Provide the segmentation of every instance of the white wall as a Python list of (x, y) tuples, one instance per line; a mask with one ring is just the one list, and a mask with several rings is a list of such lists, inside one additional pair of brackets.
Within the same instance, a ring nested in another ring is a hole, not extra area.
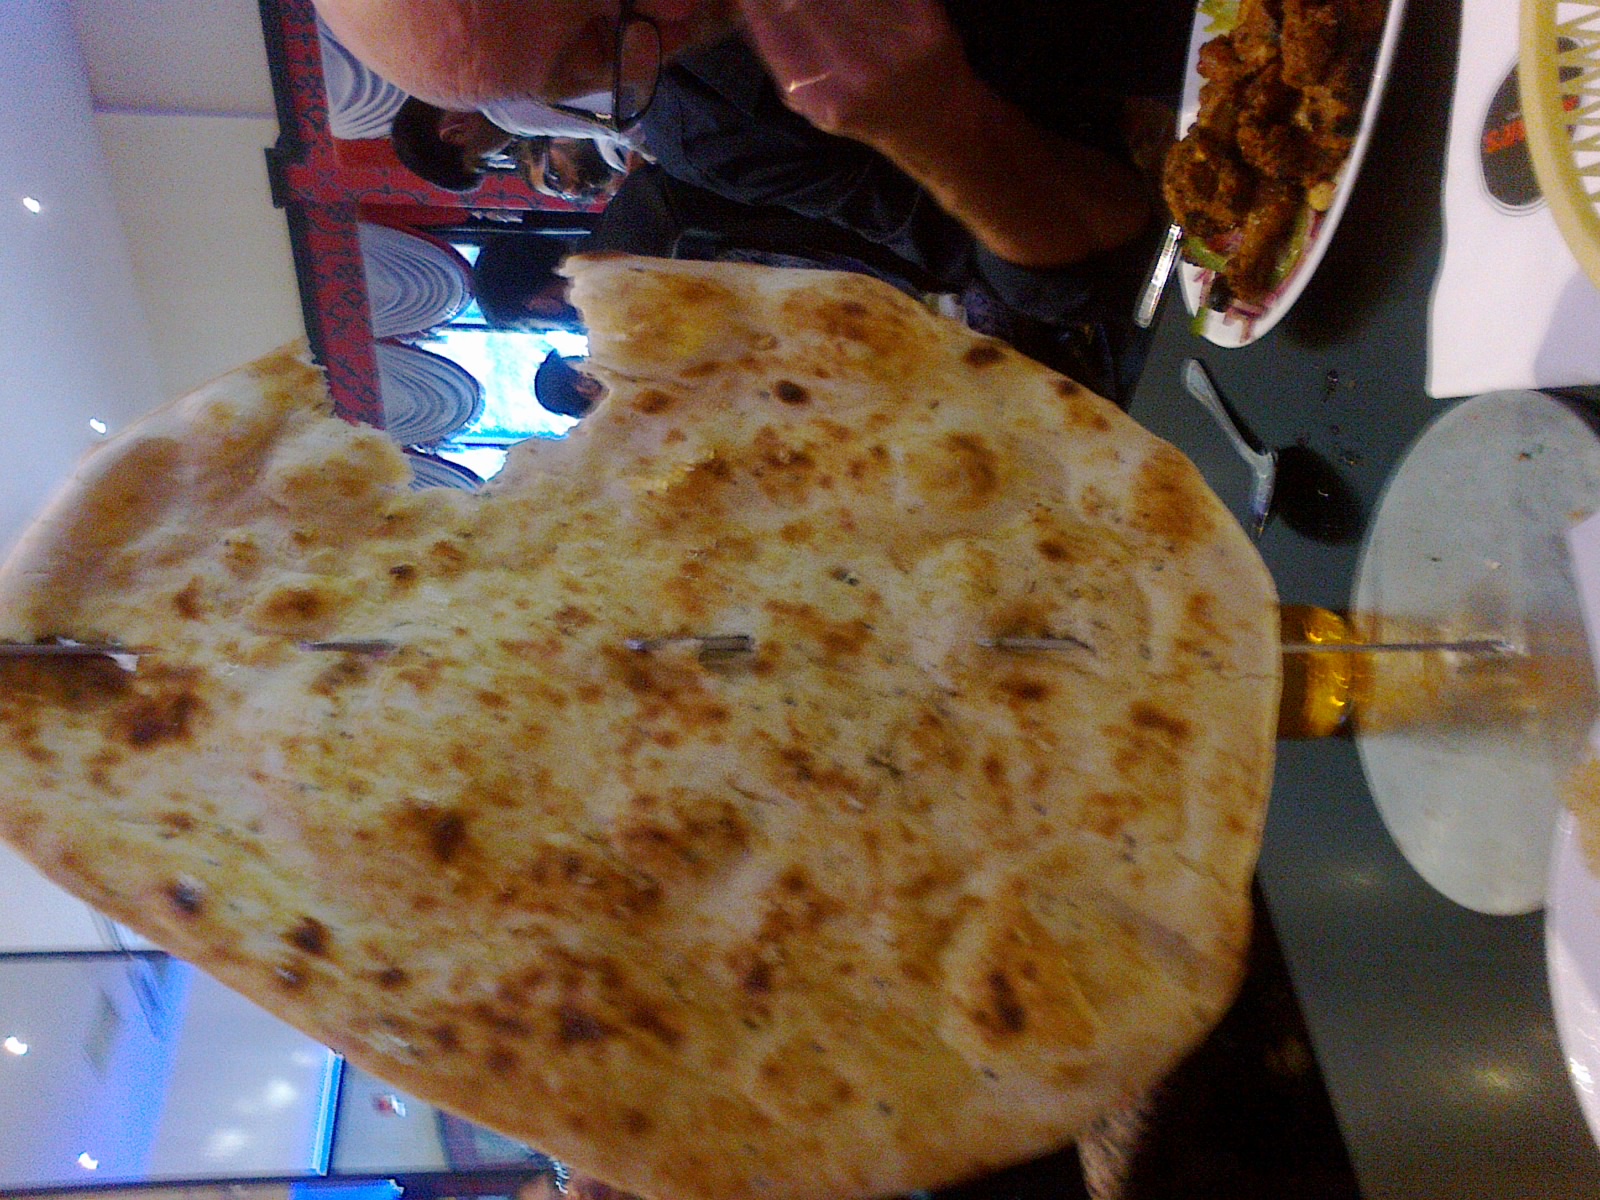
[(0, 847), (0, 932), (0, 951), (50, 951), (103, 948), (107, 941), (89, 908), (36, 872), (32, 866), (7, 849)]
[(107, 956), (70, 956), (9, 962), (0, 974), (0, 1029), (26, 1045), (23, 1055), (0, 1054), (0, 1192), (23, 1186), (306, 1175), (320, 1168), (326, 1147), (326, 1120), (335, 1060), (332, 1052), (186, 964)]
[[(0, 462), (0, 553), (92, 442), (91, 417), (115, 429), (149, 408), (304, 332), (284, 215), (271, 206), (263, 150), (277, 138), (268, 71), (256, 0), (0, 0), (0, 256), (9, 322), (0, 346), (0, 431), (9, 451)], [(37, 214), (22, 206), (26, 196), (39, 202)]]
[(265, 354), (305, 333), (286, 220), (271, 204), (264, 150), (277, 139), (277, 121), (261, 118), (100, 113), (96, 121), (122, 223), (130, 247), (134, 277), (165, 397), (182, 395), (224, 371)]
[(173, 398), (304, 333), (285, 218), (271, 203), (264, 154), (278, 133), (259, 7), (255, 0), (71, 0), (110, 185), (129, 247), (141, 307), (165, 398)]
[(271, 117), (275, 111), (257, 0), (71, 0), (97, 109)]

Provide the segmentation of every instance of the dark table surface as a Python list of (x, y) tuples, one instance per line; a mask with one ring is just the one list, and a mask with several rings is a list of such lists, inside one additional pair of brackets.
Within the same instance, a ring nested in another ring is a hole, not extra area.
[[(1575, 1100), (1554, 1024), (1544, 963), (1542, 914), (1497, 918), (1468, 911), (1436, 892), (1407, 864), (1382, 825), (1351, 740), (1280, 742), (1277, 773), (1258, 876), (1351, 1162), (1365, 1197), (1427, 1198), (1600, 1197), (1600, 1156)], [(1226, 503), (1242, 516), (1249, 479), (1246, 467), (1178, 383), (1182, 360), (1200, 356), (1249, 426), (1269, 445), (1307, 444), (1334, 464), (1367, 515), (1400, 457), (1426, 424), (1451, 404), (1424, 393), (1427, 307), (1441, 248), (1441, 184), (1460, 13), (1451, 0), (1411, 0), (1381, 115), (1352, 199), (1326, 257), (1298, 303), (1278, 327), (1249, 348), (1221, 349), (1193, 335), (1180, 297), (1170, 288), (1130, 413), (1189, 454)], [(1274, 520), (1259, 543), (1285, 602), (1347, 607), (1360, 540), (1312, 541)]]

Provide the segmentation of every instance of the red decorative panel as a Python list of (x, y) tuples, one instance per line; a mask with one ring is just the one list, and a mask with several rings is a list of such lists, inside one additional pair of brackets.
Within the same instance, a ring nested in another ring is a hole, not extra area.
[(336, 408), (343, 416), (382, 425), (382, 414), (357, 226), (363, 215), (394, 223), (407, 222), (423, 227), (457, 223), (472, 212), (573, 211), (570, 206), (537, 193), (515, 174), (493, 173), (470, 196), (470, 208), (462, 207), (465, 196), (433, 187), (402, 168), (385, 139), (339, 140), (330, 133), (316, 15), (310, 0), (259, 0), (278, 110), (280, 137), (267, 156), (275, 204), (286, 209), (308, 333), (314, 358), (326, 368)]

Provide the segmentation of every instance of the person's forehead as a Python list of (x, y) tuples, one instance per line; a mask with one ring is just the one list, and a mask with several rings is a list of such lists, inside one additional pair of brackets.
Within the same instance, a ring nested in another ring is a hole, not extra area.
[(543, 95), (553, 71), (558, 74), (574, 43), (597, 16), (608, 14), (616, 6), (603, 0), (314, 0), (319, 11), (335, 35), (357, 58), (400, 88), (427, 101), (447, 107), (472, 107), (492, 99)]

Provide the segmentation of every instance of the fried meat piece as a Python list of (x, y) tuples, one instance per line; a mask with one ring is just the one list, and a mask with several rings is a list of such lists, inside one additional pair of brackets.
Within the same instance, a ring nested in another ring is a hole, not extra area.
[(1240, 0), (1235, 26), (1229, 35), (1239, 59), (1249, 70), (1255, 71), (1274, 61), (1278, 57), (1283, 0)]
[(1241, 0), (1233, 30), (1202, 45), (1196, 67), (1203, 80), (1195, 124), (1167, 156), (1162, 191), (1174, 218), (1188, 231), (1219, 245), (1235, 245), (1224, 272), (1235, 297), (1248, 302), (1261, 300), (1269, 290), (1285, 243), (1303, 206), (1324, 212), (1331, 202), (1337, 175), (1353, 145), (1376, 44), (1387, 14), (1387, 0)]
[(1209, 131), (1225, 139), (1234, 138), (1240, 96), (1253, 74), (1240, 60), (1229, 37), (1218, 37), (1203, 44), (1198, 57), (1197, 72), (1206, 82), (1201, 86), (1195, 127)]
[(1272, 179), (1301, 180), (1314, 160), (1314, 148), (1305, 131), (1296, 124), (1294, 118), (1301, 99), (1300, 92), (1284, 83), (1278, 65), (1274, 62), (1258, 72), (1243, 91), (1239, 103), (1236, 136), (1240, 157), (1262, 175)]
[(1323, 83), (1348, 40), (1343, 14), (1344, 0), (1282, 0), (1283, 17), (1280, 28), (1280, 62), (1282, 80), (1291, 87), (1302, 88)]
[(1163, 194), (1173, 218), (1187, 231), (1206, 238), (1238, 226), (1251, 209), (1256, 185), (1256, 174), (1240, 159), (1231, 142), (1211, 131), (1196, 127), (1169, 153), (1163, 175)]
[(1312, 151), (1303, 176), (1313, 208), (1324, 209), (1332, 190), (1332, 183), (1348, 155), (1360, 125), (1362, 105), (1371, 64), (1370, 45), (1349, 49), (1339, 57), (1321, 82), (1303, 88), (1294, 118), (1295, 125), (1304, 131)]
[(1242, 223), (1240, 244), (1229, 259), (1227, 279), (1234, 296), (1248, 302), (1257, 303), (1264, 299), (1273, 284), (1272, 280), (1283, 245), (1305, 201), (1304, 191), (1298, 184), (1281, 180), (1264, 180), (1256, 191), (1256, 201)]
[(1371, 47), (1359, 47), (1342, 54), (1319, 81), (1301, 88), (1302, 101), (1297, 120), (1318, 140), (1341, 141), (1347, 146), (1359, 128), (1362, 106), (1371, 72)]

